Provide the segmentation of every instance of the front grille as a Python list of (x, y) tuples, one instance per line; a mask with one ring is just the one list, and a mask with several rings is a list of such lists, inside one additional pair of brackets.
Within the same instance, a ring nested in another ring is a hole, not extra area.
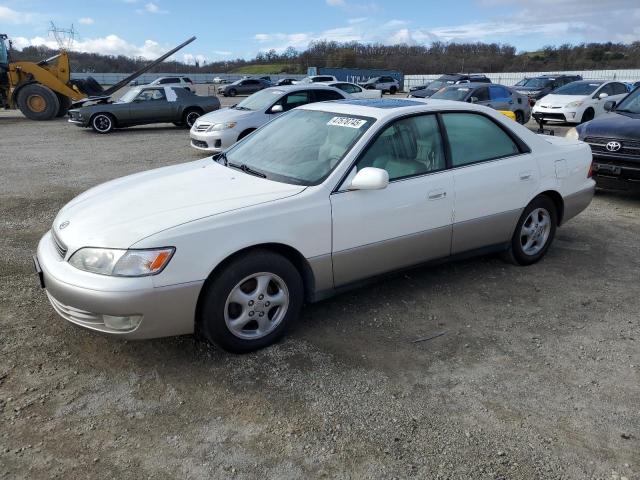
[[(596, 137), (587, 137), (583, 140), (590, 145), (594, 154), (601, 153), (608, 155), (617, 155), (631, 157), (636, 157), (640, 158), (640, 141), (626, 140), (622, 140), (610, 138)], [(615, 141), (621, 143), (621, 148), (614, 152), (612, 152), (606, 149), (606, 144), (612, 141)]]
[(536, 115), (544, 119), (549, 119), (553, 120), (566, 121), (566, 118), (564, 114), (558, 113), (537, 112)]
[(194, 126), (194, 130), (197, 132), (204, 132), (212, 125), (209, 123), (199, 123)]
[(208, 148), (208, 144), (206, 142), (199, 140), (192, 139), (192, 145), (196, 147), (204, 148)]
[(60, 257), (64, 259), (66, 255), (67, 251), (67, 247), (64, 244), (57, 236), (53, 228), (51, 231), (51, 235), (53, 242), (55, 248)]

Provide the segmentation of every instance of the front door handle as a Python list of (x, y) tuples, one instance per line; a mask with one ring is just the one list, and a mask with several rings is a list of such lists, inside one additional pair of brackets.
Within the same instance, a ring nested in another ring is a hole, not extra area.
[(531, 171), (522, 171), (524, 172), (520, 172), (519, 176), (520, 180), (525, 181), (529, 180), (531, 179), (533, 175)]
[(439, 189), (437, 190), (433, 190), (428, 193), (428, 199), (431, 200), (436, 200), (446, 198), (446, 191), (443, 189)]

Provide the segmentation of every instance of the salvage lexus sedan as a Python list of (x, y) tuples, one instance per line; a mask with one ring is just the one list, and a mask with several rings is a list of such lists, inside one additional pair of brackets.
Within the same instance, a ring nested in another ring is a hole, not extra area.
[(123, 177), (88, 190), (63, 207), (40, 242), (34, 262), (52, 306), (64, 319), (88, 329), (135, 340), (196, 332), (230, 352), (248, 352), (274, 343), (298, 319), (303, 303), (315, 301), (379, 275), (436, 260), (478, 253), (501, 252), (515, 264), (528, 265), (541, 260), (551, 245), (556, 229), (587, 207), (594, 193), (594, 182), (590, 177), (591, 151), (583, 141), (538, 135), (487, 107), (452, 101), (353, 100), (309, 104), (281, 115), (223, 153), (194, 162), (180, 164)]

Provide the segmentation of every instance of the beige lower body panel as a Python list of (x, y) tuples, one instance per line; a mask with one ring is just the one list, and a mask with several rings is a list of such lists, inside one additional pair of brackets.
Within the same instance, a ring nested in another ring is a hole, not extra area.
[(564, 198), (564, 212), (562, 220), (562, 224), (563, 224), (580, 213), (588, 207), (591, 202), (595, 192), (595, 185), (570, 195), (569, 195)]
[(336, 287), (371, 277), (431, 260), (448, 256), (450, 252), (451, 234), (451, 226), (445, 226), (431, 230), (386, 240), (334, 253), (333, 260), (334, 281)]
[(451, 254), (456, 254), (489, 246), (496, 245), (510, 241), (519, 218), (523, 209), (517, 209), (463, 222), (455, 223), (452, 230), (452, 235)]

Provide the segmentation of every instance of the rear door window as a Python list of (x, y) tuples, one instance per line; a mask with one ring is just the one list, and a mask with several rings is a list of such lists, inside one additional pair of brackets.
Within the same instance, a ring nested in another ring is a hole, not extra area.
[(339, 93), (331, 90), (315, 90), (314, 92), (315, 100), (313, 100), (317, 102), (324, 101), (339, 100), (344, 98)]
[(519, 154), (521, 149), (505, 131), (490, 119), (482, 115), (470, 113), (447, 113), (442, 115), (451, 151), (452, 167), (457, 167)]
[(489, 88), (490, 96), (491, 100), (498, 101), (508, 101), (511, 99), (511, 95), (509, 91), (503, 87), (499, 86), (491, 86)]

